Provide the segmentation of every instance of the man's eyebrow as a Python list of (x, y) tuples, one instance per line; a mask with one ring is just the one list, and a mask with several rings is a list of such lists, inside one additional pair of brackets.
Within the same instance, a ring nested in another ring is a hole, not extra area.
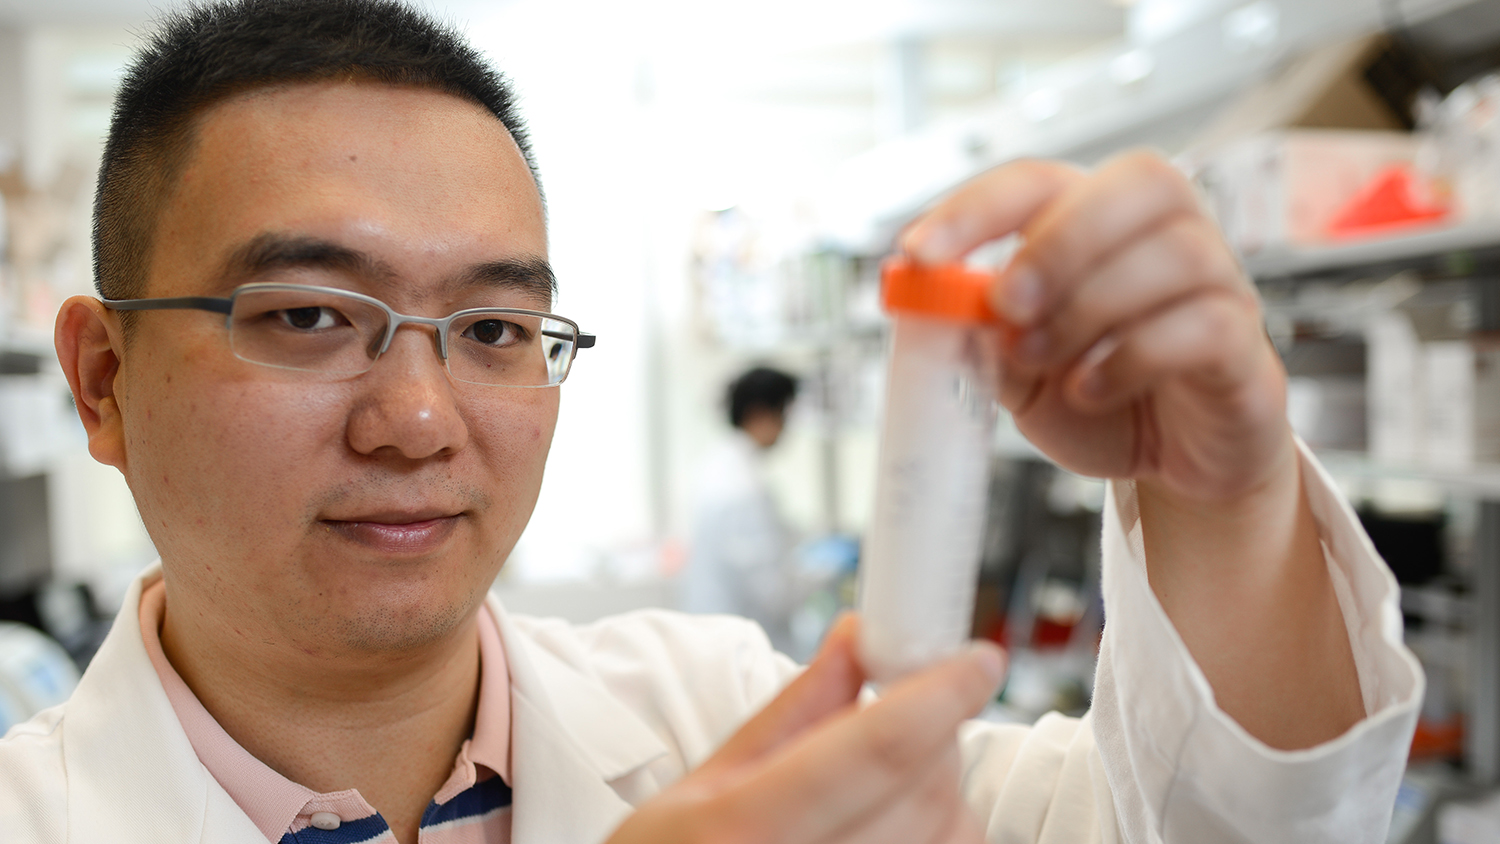
[(538, 258), (496, 260), (472, 266), (456, 280), (460, 285), (498, 288), (512, 290), (545, 302), (549, 307), (556, 295), (556, 279), (553, 271), (546, 260)]
[(225, 265), (223, 276), (232, 284), (277, 269), (303, 267), (335, 270), (364, 278), (383, 279), (395, 274), (388, 265), (366, 253), (338, 243), (314, 237), (263, 232), (233, 252)]
[[(291, 268), (312, 268), (334, 270), (358, 277), (378, 281), (389, 281), (397, 277), (394, 268), (368, 253), (322, 238), (271, 232), (258, 235), (232, 253), (221, 274), (228, 288), (272, 270)], [(458, 287), (498, 288), (515, 291), (551, 306), (556, 294), (556, 276), (547, 261), (540, 258), (498, 259), (471, 266), (451, 282)]]

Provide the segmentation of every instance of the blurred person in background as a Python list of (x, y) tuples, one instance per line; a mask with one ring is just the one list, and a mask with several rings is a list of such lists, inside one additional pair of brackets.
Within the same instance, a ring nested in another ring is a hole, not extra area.
[(696, 613), (726, 613), (750, 618), (761, 625), (778, 651), (793, 653), (790, 625), (798, 598), (792, 554), (796, 536), (782, 515), (766, 475), (766, 453), (778, 443), (786, 424), (787, 408), (797, 393), (797, 379), (784, 372), (766, 367), (753, 367), (732, 381), (725, 392), (731, 432), (711, 450), (702, 463), (695, 481), (689, 557), (680, 581), (681, 609)]
[(1423, 690), (1420, 669), (1401, 641), (1398, 593), (1351, 511), (1286, 424), (1284, 370), (1264, 331), (1257, 296), (1184, 177), (1155, 154), (1127, 153), (1089, 171), (1045, 161), (1015, 161), (978, 176), (935, 205), (902, 238), (899, 248), (920, 263), (953, 263), (984, 242), (1020, 230), (1026, 243), (989, 292), (1012, 331), (998, 393), (1024, 435), (1065, 469), (1110, 479), (1101, 561), (1107, 614), (1091, 713), (1080, 720), (1050, 714), (1033, 726), (972, 722), (1002, 680), (1003, 655), (983, 642), (888, 684), (877, 701), (861, 706), (856, 618), (845, 617), (805, 669), (775, 650), (753, 622), (648, 610), (581, 626), (509, 614), (487, 590), (533, 513), (573, 351), (593, 341), (550, 309), (555, 293), (541, 190), (508, 86), (453, 32), (405, 6), (380, 0), (238, 0), (169, 16), (125, 76), (106, 148), (96, 204), (96, 297), (71, 297), (58, 315), (55, 344), (94, 457), (123, 473), (161, 560), (141, 573), (73, 696), (0, 738), (0, 834), (7, 844), (636, 842), (981, 842), (1382, 842)]

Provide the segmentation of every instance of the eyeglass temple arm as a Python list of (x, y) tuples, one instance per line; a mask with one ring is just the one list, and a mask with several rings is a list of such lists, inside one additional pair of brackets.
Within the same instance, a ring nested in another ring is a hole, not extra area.
[(118, 300), (105, 298), (101, 300), (105, 306), (113, 310), (194, 309), (226, 314), (232, 313), (232, 300), (228, 298), (212, 297), (168, 297), (164, 298), (125, 299)]
[[(596, 340), (596, 336), (588, 333), (578, 332), (576, 340), (576, 344), (578, 348), (590, 348), (594, 347)], [(547, 336), (557, 339), (570, 339), (572, 335), (565, 332), (544, 331), (542, 333)]]

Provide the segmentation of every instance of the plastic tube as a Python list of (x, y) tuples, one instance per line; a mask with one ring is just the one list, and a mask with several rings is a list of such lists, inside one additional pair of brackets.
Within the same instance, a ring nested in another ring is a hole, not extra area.
[(894, 319), (872, 525), (860, 568), (861, 659), (870, 680), (883, 684), (957, 650), (968, 637), (981, 547), (998, 374), (994, 368), (995, 319), (984, 299), (991, 275), (957, 266), (923, 268), (895, 258), (883, 267), (883, 303)]

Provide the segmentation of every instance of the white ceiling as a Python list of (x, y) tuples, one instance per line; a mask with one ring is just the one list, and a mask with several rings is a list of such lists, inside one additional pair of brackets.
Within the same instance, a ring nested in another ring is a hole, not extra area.
[(56, 25), (81, 26), (111, 26), (139, 24), (151, 18), (164, 4), (158, 0), (0, 0), (0, 23), (24, 27)]
[[(693, 13), (723, 11), (722, 17), (749, 17), (764, 9), (773, 16), (792, 7), (796, 13), (774, 22), (787, 31), (807, 27), (832, 30), (843, 26), (857, 41), (905, 34), (923, 36), (969, 34), (1020, 38), (1041, 36), (1088, 37), (1116, 34), (1123, 29), (1124, 13), (1121, 3), (1114, 0), (913, 0), (805, 0), (796, 4), (732, 3), (725, 0), (693, 0)], [(0, 24), (25, 28), (37, 26), (126, 27), (145, 24), (162, 11), (185, 4), (180, 0), (0, 0)], [(443, 13), (445, 17), (470, 20), (489, 16), (501, 7), (533, 0), (429, 0), (422, 4)], [(672, 11), (673, 0), (632, 0), (648, 13)], [(550, 5), (571, 1), (587, 8), (588, 0), (540, 0)]]

